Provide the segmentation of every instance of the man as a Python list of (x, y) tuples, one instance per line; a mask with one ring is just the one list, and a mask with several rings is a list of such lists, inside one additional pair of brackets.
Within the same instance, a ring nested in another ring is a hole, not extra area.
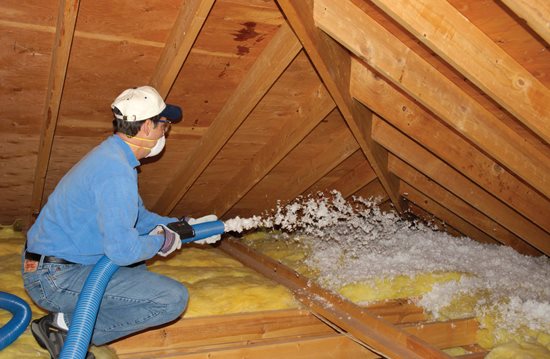
[[(114, 116), (113, 124), (115, 133), (90, 152), (62, 178), (27, 235), (27, 244), (24, 254), (23, 276), (25, 289), (36, 304), (52, 313), (31, 323), (31, 331), (40, 345), (49, 351), (52, 358), (58, 358), (82, 287), (93, 266), (104, 255), (120, 267), (110, 281), (103, 298), (92, 338), (92, 344), (101, 345), (138, 331), (174, 320), (184, 311), (188, 300), (187, 290), (182, 284), (167, 277), (150, 272), (142, 262), (158, 254), (165, 257), (182, 246), (177, 233), (164, 226), (179, 219), (161, 216), (146, 210), (138, 193), (137, 170), (141, 159), (158, 155), (165, 145), (165, 133), (171, 124), (181, 119), (181, 108), (167, 104), (153, 87), (144, 86), (126, 90), (116, 98), (111, 106)], [(212, 237), (202, 241), (212, 243)]]

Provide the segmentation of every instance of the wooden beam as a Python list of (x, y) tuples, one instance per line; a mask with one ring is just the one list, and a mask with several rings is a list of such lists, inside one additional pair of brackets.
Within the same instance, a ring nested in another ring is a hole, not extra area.
[(359, 60), (352, 59), (352, 77), (350, 87), (351, 95), (360, 101), (401, 131), (422, 145), (477, 184), (531, 220), (545, 230), (550, 233), (550, 222), (547, 217), (550, 212), (550, 200), (533, 189), (501, 166), (469, 142), (443, 124), (427, 111), (378, 76)]
[(248, 165), (244, 167), (232, 178), (226, 183), (230, 184), (210, 203), (209, 208), (214, 208), (220, 218), (225, 214), (252, 188), (263, 178), (315, 128), (336, 106), (321, 82), (318, 87), (309, 95), (308, 101), (304, 103), (296, 117), (291, 120), (284, 126), (279, 134), (275, 134), (272, 138), (254, 157)]
[(179, 350), (213, 346), (246, 341), (279, 338), (286, 338), (324, 335), (334, 333), (334, 330), (306, 310), (291, 309), (284, 310), (244, 313), (192, 318), (183, 318), (170, 325), (146, 331), (141, 333), (110, 344), (109, 346), (119, 354), (129, 355), (152, 350)]
[(343, 0), (336, 5), (332, 0), (316, 0), (315, 13), (316, 24), (378, 72), (382, 74), (396, 86), (410, 95), (438, 116), (441, 120), (450, 125), (480, 148), (545, 195), (550, 198), (550, 157), (525, 142), (522, 137), (504, 124), (495, 116), (470, 97), (426, 61), (348, 0)]
[[(373, 125), (373, 137), (389, 150), (418, 171), (423, 173), (446, 189), (498, 223), (544, 253), (550, 252), (550, 240), (549, 235), (501, 202), (476, 185), (452, 168), (439, 160), (426, 150), (380, 119), (376, 119)], [(520, 242), (505, 243), (521, 251), (530, 247), (524, 245)], [(392, 161), (390, 156), (390, 166), (394, 169), (396, 161)], [(403, 173), (397, 173), (398, 177), (404, 179)], [(406, 181), (411, 185), (416, 186), (414, 182)], [(506, 237), (496, 238), (504, 241)], [(437, 201), (442, 204), (448, 202), (442, 201)], [(421, 191), (426, 194), (431, 192)]]
[(157, 90), (162, 97), (166, 98), (177, 77), (179, 72), (183, 65), (215, 1), (216, 0), (185, 0), (181, 3), (179, 13), (155, 69), (150, 82)]
[(514, 12), (517, 16), (526, 21), (527, 25), (538, 34), (541, 38), (545, 40), (547, 44), (550, 44), (550, 3), (545, 0), (501, 0), (504, 4)]
[(354, 102), (349, 94), (350, 66), (350, 55), (334, 41), (316, 28), (313, 19), (313, 0), (276, 0), (288, 21), (302, 43), (312, 62), (334, 100), (360, 146), (395, 207), (398, 211), (403, 212), (396, 192), (397, 186), (388, 175), (387, 168), (383, 160), (388, 155), (383, 148), (376, 146), (371, 139), (370, 128), (371, 114), (369, 110)]
[(422, 308), (404, 299), (398, 299), (392, 300), (368, 304), (365, 308), (368, 312), (393, 324), (404, 323), (413, 323), (427, 320), (427, 317)]
[(55, 38), (52, 49), (50, 70), (44, 110), (42, 118), (42, 128), (40, 134), (40, 142), (38, 150), (37, 161), (34, 177), (31, 201), (31, 217), (30, 224), (35, 219), (41, 209), (44, 192), (45, 182), (48, 169), (55, 132), (59, 115), (62, 94), (65, 82), (66, 73), (68, 65), (80, 2), (79, 0), (60, 0), (58, 8), (58, 14)]
[(384, 355), (394, 358), (449, 358), (448, 355), (432, 347), (422, 340), (399, 329), (382, 319), (377, 318), (366, 310), (337, 295), (322, 288), (305, 277), (283, 265), (279, 262), (262, 254), (256, 252), (235, 240), (226, 239), (220, 243), (220, 249), (262, 274), (288, 287), (300, 301), (314, 312), (341, 328), (371, 348)]
[(476, 343), (476, 335), (479, 325), (476, 319), (469, 318), (467, 319), (460, 319), (441, 322), (411, 323), (397, 325), (398, 327), (428, 342), (434, 346), (441, 349), (473, 344)]
[(182, 166), (177, 170), (173, 179), (159, 198), (153, 208), (156, 213), (169, 214), (185, 194), (223, 146), (297, 55), (302, 47), (287, 24), (283, 23), (271, 41), (262, 52), (235, 91), (231, 96), (192, 152)]
[(315, 358), (327, 359), (346, 358), (364, 358), (369, 359), (380, 358), (380, 356), (370, 351), (343, 335), (337, 334), (327, 334), (322, 336), (299, 338), (301, 337), (291, 338), (228, 343), (224, 346), (205, 347), (192, 350), (165, 350), (159, 349), (155, 350), (145, 349), (143, 352), (119, 355), (119, 359), (150, 359), (154, 358), (173, 359), (231, 359), (254, 358), (287, 358), (292, 359)]
[[(460, 209), (471, 207), (441, 187), (436, 185), (428, 187), (421, 186), (423, 182), (416, 181), (414, 185), (422, 188), (432, 196), (439, 199), (437, 202), (406, 182), (402, 179), (400, 187), (400, 194), (419, 207), (443, 221), (459, 231), (465, 236), (483, 243), (501, 243), (492, 236), (495, 236), (494, 229), (499, 228), (514, 241), (520, 241), (522, 240), (472, 208), (465, 211)], [(440, 204), (438, 201), (442, 202), (450, 208), (454, 208), (455, 212), (452, 211)], [(484, 228), (486, 232), (473, 225), (477, 222), (479, 227)], [(396, 174), (402, 174), (398, 170), (392, 167)], [(468, 217), (467, 213), (474, 213), (472, 216)], [(431, 191), (435, 186), (436, 192)], [(461, 216), (467, 217), (466, 221)], [(393, 161), (390, 162), (393, 167)], [(458, 216), (456, 212), (461, 213)], [(428, 183), (434, 184), (432, 181)]]
[[(397, 1), (393, 0), (373, 0), (374, 3), (431, 49), (512, 114), (520, 121), (548, 143), (550, 143), (550, 92), (547, 88), (486, 35), (476, 27), (454, 7), (446, 1), (416, 0), (412, 1), (408, 0)], [(550, 15), (550, 5), (546, 0), (539, 13), (546, 11), (546, 15)], [(550, 31), (550, 18), (546, 17), (546, 33)], [(531, 3), (529, 7), (537, 5)], [(528, 9), (519, 5), (519, 8)]]

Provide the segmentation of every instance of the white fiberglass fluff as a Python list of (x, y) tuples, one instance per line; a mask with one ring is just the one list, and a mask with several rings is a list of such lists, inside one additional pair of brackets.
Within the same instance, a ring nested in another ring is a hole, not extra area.
[[(520, 325), (526, 325), (532, 329), (550, 333), (550, 262), (548, 257), (535, 258), (522, 255), (505, 246), (482, 244), (467, 238), (456, 238), (441, 232), (437, 232), (423, 224), (402, 219), (394, 213), (383, 213), (371, 202), (358, 197), (349, 203), (336, 191), (329, 197), (320, 195), (299, 199), (287, 205), (281, 205), (269, 216), (229, 220), (226, 225), (239, 231), (259, 227), (280, 229), (284, 231), (297, 233), (312, 251), (305, 263), (320, 271), (319, 281), (334, 290), (350, 283), (367, 282), (377, 278), (392, 278), (399, 275), (412, 276), (429, 272), (460, 272), (469, 274), (460, 280), (435, 285), (432, 291), (422, 297), (418, 303), (437, 317), (440, 310), (449, 304), (452, 298), (460, 294), (486, 290), (491, 293), (489, 300), (498, 305), (502, 318), (501, 328), (513, 330)], [(476, 310), (483, 311), (484, 303), (478, 303)], [(479, 312), (471, 315), (483, 315)]]

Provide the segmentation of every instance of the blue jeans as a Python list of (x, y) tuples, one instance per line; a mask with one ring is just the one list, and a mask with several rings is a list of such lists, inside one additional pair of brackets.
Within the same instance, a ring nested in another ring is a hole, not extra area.
[[(188, 293), (186, 287), (179, 282), (165, 276), (150, 272), (144, 264), (133, 267), (121, 267), (116, 271), (108, 285), (102, 301), (92, 337), (92, 344), (101, 345), (144, 329), (163, 324), (171, 321), (179, 317), (185, 309), (188, 301)], [(36, 271), (23, 273), (24, 285), (26, 290), (35, 303), (41, 307), (51, 312), (63, 312), (70, 326), (70, 319), (74, 311), (81, 290), (87, 277), (93, 267), (79, 264), (62, 264), (40, 263)]]

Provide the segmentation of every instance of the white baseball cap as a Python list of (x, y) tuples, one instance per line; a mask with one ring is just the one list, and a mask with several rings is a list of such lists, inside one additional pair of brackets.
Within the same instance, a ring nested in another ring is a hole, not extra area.
[(182, 117), (182, 112), (179, 106), (166, 104), (156, 89), (150, 86), (142, 86), (125, 90), (117, 97), (111, 105), (111, 108), (115, 117), (129, 122), (142, 121), (156, 116), (165, 117), (172, 122), (178, 122)]

